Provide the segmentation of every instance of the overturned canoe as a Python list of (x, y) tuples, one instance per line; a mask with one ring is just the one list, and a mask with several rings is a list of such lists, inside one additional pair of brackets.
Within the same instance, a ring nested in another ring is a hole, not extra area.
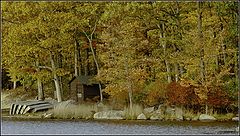
[(39, 111), (46, 110), (50, 109), (54, 107), (53, 104), (50, 103), (45, 101), (20, 101), (18, 102), (12, 103), (10, 109), (9, 113), (11, 114), (9, 115), (20, 114), (24, 114), (28, 112), (35, 112)]

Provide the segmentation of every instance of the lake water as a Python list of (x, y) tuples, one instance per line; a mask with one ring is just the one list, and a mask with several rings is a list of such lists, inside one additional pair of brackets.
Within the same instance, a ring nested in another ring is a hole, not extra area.
[(2, 119), (2, 128), (1, 133), (4, 134), (97, 134), (95, 135), (104, 134), (154, 134), (158, 135), (163, 134), (218, 134), (237, 135), (237, 133), (233, 132), (239, 124), (236, 122), (185, 122), (187, 121), (182, 122), (174, 121), (175, 122), (167, 121), (132, 121), (118, 120), (112, 121), (80, 120), (41, 120), (43, 121), (37, 120), (22, 120), (6, 119)]

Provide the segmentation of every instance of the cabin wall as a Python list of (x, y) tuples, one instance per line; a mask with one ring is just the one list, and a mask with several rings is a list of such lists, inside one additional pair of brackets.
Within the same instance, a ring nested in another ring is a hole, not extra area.
[(80, 80), (76, 79), (74, 79), (70, 84), (70, 93), (71, 91), (70, 95), (73, 100), (77, 102), (86, 100), (86, 98), (90, 98), (89, 99), (96, 97), (94, 96), (100, 96), (100, 94), (99, 85), (97, 84), (89, 85), (81, 84)]
[(70, 94), (72, 99), (75, 99), (73, 100), (78, 101), (77, 95), (76, 84), (77, 84), (76, 80), (73, 80), (70, 85), (70, 91), (71, 89), (70, 93), (71, 92)]

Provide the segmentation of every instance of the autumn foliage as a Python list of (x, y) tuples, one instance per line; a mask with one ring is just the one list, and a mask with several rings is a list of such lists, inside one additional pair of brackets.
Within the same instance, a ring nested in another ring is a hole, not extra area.
[(153, 106), (158, 104), (161, 103), (165, 102), (166, 98), (166, 90), (167, 84), (163, 83), (159, 81), (156, 81), (152, 83), (146, 87), (147, 92), (146, 95), (145, 100), (144, 98), (144, 103), (149, 106)]
[(183, 105), (185, 106), (190, 105), (188, 106), (193, 105), (198, 105), (199, 103), (199, 97), (195, 94), (194, 90), (194, 86), (190, 85), (191, 86), (181, 86), (179, 83), (174, 82), (170, 83), (167, 87), (167, 93), (166, 91), (167, 99), (167, 103), (171, 105)]
[(209, 87), (208, 98), (208, 104), (211, 106), (216, 107), (220, 107), (230, 105), (231, 102), (229, 97), (227, 93), (220, 88), (222, 87), (211, 87), (210, 89)]

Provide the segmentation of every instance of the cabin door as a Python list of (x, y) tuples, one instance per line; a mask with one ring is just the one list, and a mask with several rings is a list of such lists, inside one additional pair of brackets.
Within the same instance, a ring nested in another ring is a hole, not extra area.
[(81, 84), (77, 84), (76, 88), (77, 94), (77, 100), (83, 100), (83, 87), (82, 89), (83, 86)]

